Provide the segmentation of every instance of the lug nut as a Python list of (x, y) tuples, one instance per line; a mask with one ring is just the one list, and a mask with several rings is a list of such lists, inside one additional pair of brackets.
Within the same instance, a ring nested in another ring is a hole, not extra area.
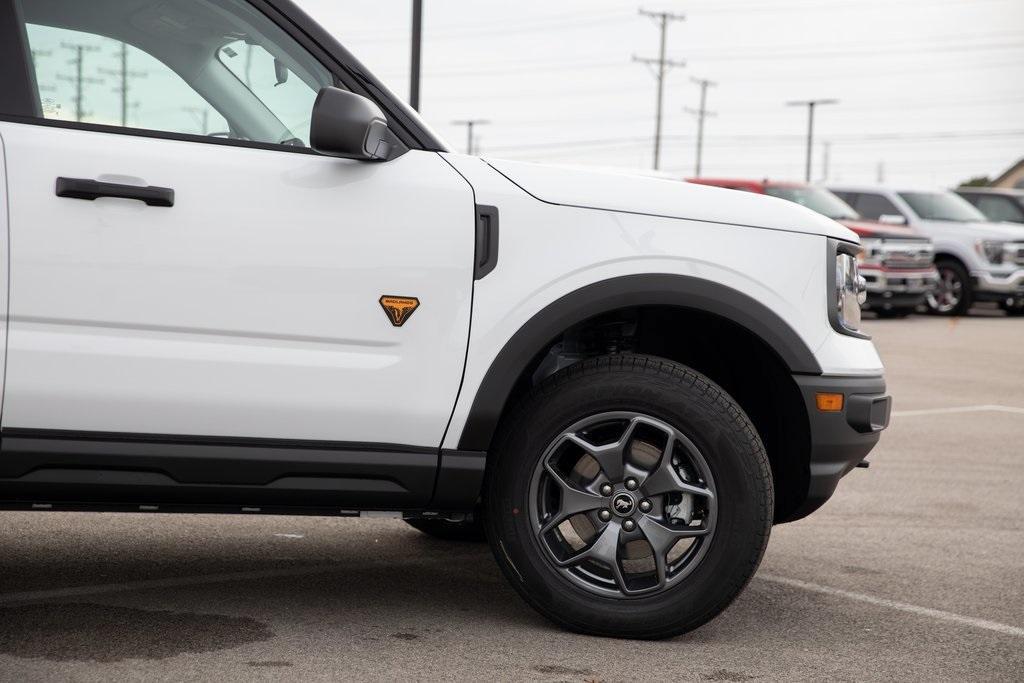
[(632, 531), (635, 529), (636, 525), (634, 521), (630, 519), (628, 519), (623, 522), (623, 528), (627, 531)]
[(636, 479), (632, 478), (625, 479), (625, 485), (628, 490), (634, 490), (638, 487), (638, 483)]
[(613, 488), (610, 484), (606, 483), (600, 487), (600, 493), (604, 496), (609, 496), (613, 492)]
[(645, 499), (639, 503), (639, 509), (643, 512), (648, 512), (652, 509), (652, 505), (650, 501)]
[(606, 522), (610, 520), (612, 513), (608, 510), (604, 509), (599, 512), (599, 517), (601, 520)]

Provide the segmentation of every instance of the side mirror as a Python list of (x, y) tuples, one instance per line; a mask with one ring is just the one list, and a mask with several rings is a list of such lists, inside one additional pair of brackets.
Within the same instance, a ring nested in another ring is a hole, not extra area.
[(878, 217), (878, 222), (890, 225), (906, 225), (907, 222), (904, 216), (897, 214), (883, 214)]
[(335, 87), (327, 87), (321, 90), (315, 102), (311, 121), (310, 144), (315, 151), (328, 156), (361, 160), (391, 160), (408, 150), (388, 128), (385, 115), (376, 104), (364, 97)]

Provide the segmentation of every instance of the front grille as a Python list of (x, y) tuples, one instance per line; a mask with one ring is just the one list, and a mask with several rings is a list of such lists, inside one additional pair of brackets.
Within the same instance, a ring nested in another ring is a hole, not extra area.
[(934, 249), (931, 243), (926, 241), (910, 240), (891, 241), (886, 239), (882, 247), (882, 262), (887, 268), (906, 269), (923, 269), (931, 266), (934, 259)]

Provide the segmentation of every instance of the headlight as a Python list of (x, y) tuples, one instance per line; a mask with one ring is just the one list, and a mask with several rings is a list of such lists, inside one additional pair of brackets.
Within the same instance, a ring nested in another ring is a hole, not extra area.
[(995, 240), (985, 240), (976, 242), (976, 249), (980, 255), (989, 261), (990, 263), (998, 265), (1003, 263), (1006, 250), (1007, 242)]
[(866, 299), (866, 281), (860, 276), (857, 263), (860, 249), (857, 245), (828, 239), (830, 264), (828, 268), (830, 272), (829, 315), (831, 326), (838, 332), (851, 336), (867, 338), (859, 329), (861, 321), (861, 305)]
[(857, 260), (867, 265), (873, 265), (878, 266), (882, 265), (884, 259), (883, 248), (883, 242), (881, 239), (861, 238), (861, 248), (857, 256)]

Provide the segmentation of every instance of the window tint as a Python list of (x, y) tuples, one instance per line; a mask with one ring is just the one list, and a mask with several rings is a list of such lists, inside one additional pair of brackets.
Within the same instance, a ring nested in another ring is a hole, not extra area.
[(290, 145), (308, 145), (312, 107), (319, 90), (334, 83), (330, 73), (278, 27), (243, 0), (167, 0), (129, 3), (118, 0), (21, 0), (42, 111), (44, 118)]
[(764, 189), (766, 194), (788, 200), (802, 205), (828, 217), (837, 220), (858, 218), (856, 211), (833, 193), (823, 188), (808, 186), (768, 186)]
[(991, 221), (1024, 222), (1024, 209), (1019, 205), (1009, 198), (999, 196), (977, 195), (974, 202), (978, 209)]
[(123, 42), (89, 33), (28, 23), (27, 29), (43, 116), (52, 119), (203, 135), (221, 133), (226, 135), (229, 127), (225, 119), (176, 73), (148, 54)]
[(859, 193), (853, 206), (857, 213), (864, 218), (872, 220), (878, 220), (881, 215), (903, 215), (892, 202), (882, 195), (871, 193)]
[(898, 194), (919, 217), (928, 220), (936, 220), (958, 222), (986, 221), (984, 215), (968, 202), (958, 195), (951, 192), (905, 192)]

